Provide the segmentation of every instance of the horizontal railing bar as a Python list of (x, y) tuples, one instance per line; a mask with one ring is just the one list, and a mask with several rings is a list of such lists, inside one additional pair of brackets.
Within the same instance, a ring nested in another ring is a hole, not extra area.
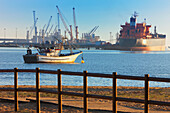
[(120, 101), (131, 102), (140, 103), (144, 103), (144, 100), (140, 99), (136, 99), (128, 98), (118, 97), (117, 96), (116, 101)]
[(170, 102), (166, 102), (158, 101), (149, 100), (148, 103), (150, 104), (159, 105), (170, 106)]
[(93, 98), (104, 99), (111, 100), (114, 99), (110, 96), (106, 96), (98, 95), (91, 94), (87, 94), (87, 97), (89, 98)]
[(170, 78), (161, 78), (153, 77), (149, 77), (149, 81), (162, 82), (170, 82)]
[(14, 69), (0, 69), (0, 72), (14, 72)]
[(46, 89), (41, 89), (39, 90), (40, 92), (49, 93), (58, 94), (58, 91)]
[(72, 75), (83, 76), (83, 73), (81, 72), (73, 72), (65, 71), (61, 71), (61, 74), (66, 75)]
[(18, 72), (36, 72), (36, 70), (34, 69), (18, 69)]
[(18, 91), (22, 91), (29, 92), (36, 92), (36, 89), (34, 88), (18, 88)]
[(69, 92), (62, 91), (61, 94), (63, 95), (74, 96), (83, 97), (83, 93), (79, 93)]
[(145, 78), (144, 77), (136, 76), (132, 76), (120, 75), (116, 75), (116, 78), (120, 79), (124, 79), (135, 80), (145, 80)]
[(58, 71), (50, 70), (40, 70), (40, 73), (53, 74), (58, 74)]
[(87, 73), (87, 76), (90, 77), (96, 77), (109, 78), (113, 78), (113, 75), (109, 74), (105, 74), (97, 73)]
[(14, 88), (0, 88), (0, 91), (14, 91)]

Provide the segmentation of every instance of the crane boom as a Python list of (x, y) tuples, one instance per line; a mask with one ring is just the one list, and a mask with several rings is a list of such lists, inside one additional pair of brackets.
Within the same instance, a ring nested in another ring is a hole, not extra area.
[(56, 7), (57, 9), (61, 19), (63, 23), (66, 30), (70, 35), (72, 38), (71, 33), (68, 28), (61, 13), (57, 5)]
[(53, 25), (52, 25), (49, 31), (49, 35), (53, 27)]
[(96, 26), (96, 27), (91, 34), (92, 34), (97, 30), (99, 26)]
[(43, 31), (45, 29), (46, 25), (46, 23), (43, 27)]
[(56, 25), (53, 32), (54, 34), (57, 30), (57, 26), (59, 25)]
[(95, 26), (89, 33), (89, 35), (93, 34), (97, 29), (99, 26)]
[(50, 18), (46, 28), (45, 33), (45, 35), (47, 31), (51, 21), (52, 17), (51, 15)]

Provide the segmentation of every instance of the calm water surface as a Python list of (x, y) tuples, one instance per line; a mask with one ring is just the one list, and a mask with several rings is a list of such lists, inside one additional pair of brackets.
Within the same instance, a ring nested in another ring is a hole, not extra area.
[[(170, 51), (158, 52), (131, 52), (127, 51), (107, 50), (82, 50), (83, 52), (83, 56), (85, 60), (85, 64), (81, 64), (81, 55), (77, 58), (74, 64), (28, 64), (24, 63), (22, 55), (26, 54), (26, 48), (0, 48), (0, 69), (12, 69), (16, 67), (20, 69), (34, 69), (37, 67), (41, 68), (39, 69), (54, 70), (61, 69), (64, 71), (68, 71), (81, 72), (85, 70), (89, 72), (96, 73), (105, 73), (110, 74), (113, 72), (117, 72), (118, 74), (125, 75), (140, 76), (144, 76), (144, 74), (149, 74), (153, 77), (157, 77), (170, 78)], [(19, 84), (26, 85), (35, 85), (35, 74), (33, 73), (19, 73)], [(88, 85), (93, 86), (111, 86), (112, 80), (110, 79), (88, 77)], [(83, 81), (82, 77), (72, 76), (63, 76), (62, 79), (62, 84), (65, 85), (74, 85), (74, 86), (78, 85), (78, 86), (82, 85)], [(57, 83), (57, 77), (54, 75), (45, 74), (41, 74), (41, 85), (56, 85)], [(0, 73), (0, 85), (12, 85), (13, 83), (13, 73)], [(118, 80), (118, 85), (121, 86), (144, 86), (144, 82), (140, 81), (120, 80)], [(170, 83), (152, 82), (150, 82), (150, 86), (155, 87), (170, 87)], [(65, 53), (69, 51), (65, 50), (62, 52)], [(36, 52), (36, 50), (33, 51)]]

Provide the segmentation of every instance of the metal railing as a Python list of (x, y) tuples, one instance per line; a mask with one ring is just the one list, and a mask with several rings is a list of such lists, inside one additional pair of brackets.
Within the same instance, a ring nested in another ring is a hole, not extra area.
[[(170, 78), (163, 78), (149, 77), (149, 74), (146, 74), (145, 77), (133, 76), (119, 75), (118, 76), (116, 72), (113, 72), (113, 74), (90, 73), (87, 73), (87, 71), (81, 72), (77, 72), (61, 71), (59, 68), (57, 71), (53, 70), (40, 70), (39, 68), (33, 69), (21, 69), (15, 68), (13, 69), (0, 69), (0, 73), (5, 72), (14, 72), (14, 88), (0, 88), (0, 91), (14, 91), (15, 111), (17, 111), (19, 110), (18, 103), (18, 92), (21, 91), (32, 92), (36, 92), (36, 107), (37, 113), (41, 112), (40, 111), (40, 92), (44, 92), (49, 93), (58, 94), (58, 112), (61, 113), (62, 113), (62, 95), (75, 96), (79, 97), (83, 97), (83, 99), (84, 113), (87, 113), (88, 111), (88, 98), (94, 98), (103, 99), (112, 100), (113, 106), (112, 104), (112, 109), (113, 113), (116, 113), (117, 111), (117, 101), (121, 101), (130, 102), (140, 103), (144, 104), (144, 112), (147, 113), (149, 112), (149, 104), (157, 105), (161, 105), (170, 106), (170, 102), (166, 102), (149, 100), (149, 81), (162, 82), (170, 82)], [(145, 96), (144, 100), (140, 99), (126, 98), (121, 97), (117, 97), (117, 79), (136, 80), (144, 81), (145, 83), (144, 89), (145, 91), (144, 96)], [(113, 79), (112, 87), (113, 92), (112, 96), (106, 96), (100, 95), (88, 94), (88, 86), (87, 82), (88, 80), (87, 78), (89, 77), (97, 77), (108, 78)], [(82, 76), (83, 78), (83, 93), (78, 93), (62, 91), (62, 83), (61, 76), (63, 75), (67, 75)], [(40, 73), (53, 74), (59, 75), (58, 76), (58, 91), (43, 89), (40, 88)], [(27, 72), (36, 73), (36, 88), (18, 88), (18, 72)]]

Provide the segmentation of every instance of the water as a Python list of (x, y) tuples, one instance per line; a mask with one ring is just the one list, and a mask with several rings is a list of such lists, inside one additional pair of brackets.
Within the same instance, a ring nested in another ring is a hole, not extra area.
[[(0, 69), (12, 69), (16, 67), (19, 69), (34, 69), (38, 67), (41, 69), (51, 70), (55, 70), (60, 69), (64, 71), (67, 71), (82, 72), (85, 70), (89, 71), (87, 72), (98, 73), (105, 73), (110, 74), (114, 72), (117, 72), (118, 74), (125, 75), (140, 76), (144, 76), (144, 74), (150, 74), (151, 77), (157, 77), (170, 78), (170, 51), (156, 52), (132, 52), (128, 51), (106, 50), (83, 50), (83, 56), (85, 60), (85, 64), (81, 64), (81, 55), (77, 58), (74, 64), (26, 64), (24, 63), (22, 55), (26, 54), (26, 48), (0, 48)], [(19, 73), (19, 85), (35, 85), (35, 74), (31, 73)], [(88, 77), (88, 85), (91, 86), (111, 86), (112, 84), (112, 79), (100, 78)], [(74, 76), (63, 76), (62, 79), (62, 84), (64, 85), (68, 85), (79, 86), (83, 84), (83, 80), (82, 77)], [(41, 74), (40, 80), (41, 79), (40, 85), (57, 85), (57, 76), (53, 75), (45, 74)], [(13, 73), (0, 73), (0, 85), (12, 85), (13, 83)], [(140, 81), (120, 80), (118, 80), (118, 86), (144, 86), (144, 82)], [(156, 82), (150, 82), (150, 86), (153, 87), (170, 87), (170, 83)], [(69, 52), (65, 50), (63, 53)], [(36, 50), (32, 51), (36, 53)]]

